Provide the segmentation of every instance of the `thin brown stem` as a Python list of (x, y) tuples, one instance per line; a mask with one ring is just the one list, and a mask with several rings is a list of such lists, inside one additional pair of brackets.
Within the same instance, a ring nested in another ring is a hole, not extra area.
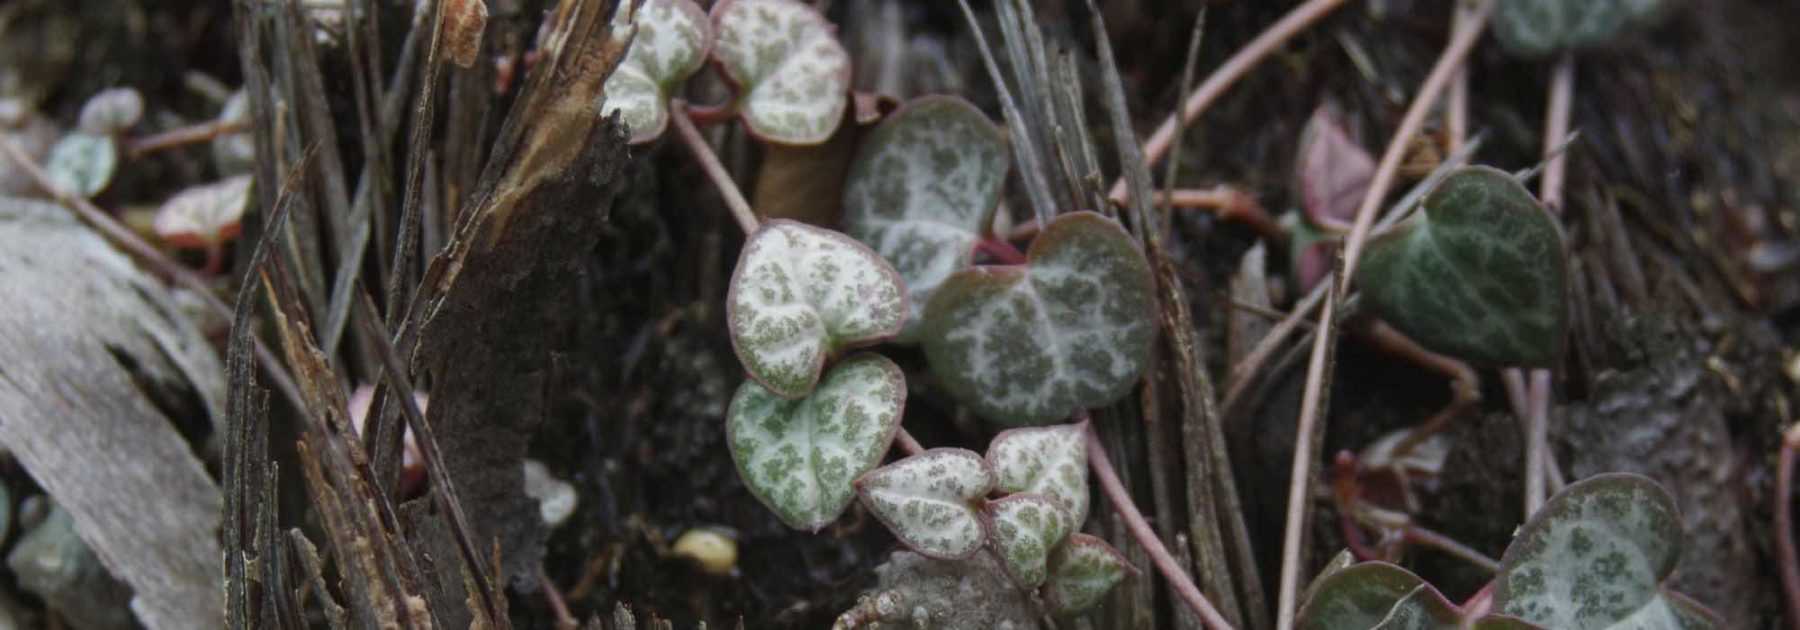
[(1493, 0), (1481, 0), (1468, 22), (1453, 30), (1451, 39), (1409, 107), (1381, 159), (1345, 244), (1332, 291), (1327, 295), (1319, 317), (1320, 328), (1316, 335), (1303, 396), (1290, 481), (1278, 603), (1278, 630), (1292, 630), (1297, 605), (1301, 538), (1305, 527), (1307, 500), (1314, 453), (1315, 428), (1323, 411), (1321, 402), (1329, 375), (1329, 359), (1335, 339), (1334, 303), (1348, 292), (1357, 260), (1373, 226), (1376, 212), (1396, 176), (1410, 139), (1418, 133), (1426, 117), (1479, 38), (1493, 9)]
[[(85, 199), (60, 189), (48, 177), (45, 171), (10, 138), (0, 136), (0, 149), (42, 189), (50, 192), (59, 203), (73, 212), (84, 222), (136, 260), (148, 266), (160, 275), (189, 290), (201, 299), (208, 309), (227, 320), (233, 319), (233, 311), (216, 296), (207, 280), (169, 258), (162, 252), (144, 241), (128, 228), (120, 224), (108, 214)], [(254, 351), (258, 364), (264, 369), (272, 383), (295, 408), (304, 408), (304, 403), (294, 382), (280, 361), (261, 339), (253, 337)]]
[(1350, 233), (1345, 241), (1344, 268), (1339, 283), (1347, 285), (1354, 274), (1359, 257), (1366, 243), (1378, 209), (1393, 183), (1412, 137), (1418, 134), (1427, 116), (1483, 32), (1494, 5), (1494, 0), (1482, 0), (1463, 28), (1455, 29), (1451, 39), (1409, 107), (1383, 154), (1375, 174), (1358, 210)]
[(220, 136), (244, 131), (248, 129), (248, 120), (216, 120), (174, 129), (143, 137), (129, 140), (127, 151), (129, 159), (137, 159), (154, 152), (200, 142), (210, 141)]
[(746, 235), (753, 233), (758, 229), (759, 222), (744, 195), (718, 157), (704, 138), (689, 115), (686, 103), (680, 100), (670, 102), (670, 117), (682, 141), (694, 154), (702, 169), (720, 193), (732, 215)]
[(1800, 630), (1800, 555), (1797, 555), (1793, 527), (1791, 494), (1792, 490), (1796, 451), (1800, 449), (1800, 424), (1794, 424), (1786, 431), (1780, 448), (1773, 508), (1777, 551), (1777, 562), (1789, 619), (1789, 626), (1795, 630)]
[[(1339, 292), (1332, 290), (1326, 292), (1319, 316), (1320, 329), (1315, 335), (1308, 366), (1306, 386), (1303, 392), (1291, 468), (1278, 595), (1277, 629), (1290, 630), (1294, 627), (1300, 573), (1301, 541), (1305, 526), (1314, 451), (1326, 393), (1325, 385), (1328, 380), (1332, 345), (1335, 335), (1335, 313)], [(1329, 277), (1319, 286), (1342, 286), (1335, 279)]]
[(1125, 523), (1132, 538), (1145, 549), (1157, 569), (1171, 585), (1184, 604), (1197, 615), (1211, 630), (1231, 630), (1231, 626), (1210, 603), (1166, 548), (1139, 511), (1117, 475), (1097, 435), (1090, 425), (1086, 432), (1086, 447), (1089, 465), (1101, 485), (1101, 489)]
[[(1249, 71), (1294, 36), (1344, 4), (1347, 0), (1310, 0), (1294, 9), (1237, 52), (1203, 81), (1201, 85), (1189, 96), (1177, 113), (1173, 114), (1156, 129), (1144, 145), (1144, 166), (1148, 168), (1158, 164), (1169, 152), (1180, 132)], [(1107, 197), (1122, 207), (1128, 198), (1125, 179), (1121, 177), (1112, 187)]]
[(1390, 453), (1394, 461), (1403, 458), (1428, 438), (1440, 432), (1457, 416), (1480, 402), (1479, 376), (1467, 363), (1446, 355), (1430, 351), (1388, 324), (1377, 319), (1361, 331), (1364, 338), (1386, 352), (1437, 372), (1449, 378), (1452, 398), (1444, 408), (1421, 424), (1414, 427)]
[(1474, 565), (1489, 573), (1498, 573), (1501, 567), (1500, 562), (1462, 543), (1443, 534), (1415, 524), (1408, 524), (1402, 531), (1402, 535), (1406, 541), (1438, 550), (1459, 559)]

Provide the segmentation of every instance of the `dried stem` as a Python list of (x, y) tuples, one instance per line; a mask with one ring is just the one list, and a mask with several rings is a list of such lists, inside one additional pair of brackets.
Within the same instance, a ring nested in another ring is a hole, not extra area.
[(223, 135), (245, 131), (248, 127), (248, 122), (244, 120), (221, 121), (216, 120), (178, 128), (131, 140), (128, 144), (127, 152), (129, 159), (137, 159), (153, 152), (199, 142), (209, 141)]
[(1319, 318), (1320, 329), (1316, 335), (1303, 396), (1290, 482), (1278, 602), (1278, 630), (1290, 630), (1293, 626), (1298, 593), (1301, 535), (1305, 528), (1314, 447), (1315, 427), (1319, 423), (1325, 386), (1329, 376), (1328, 363), (1335, 340), (1334, 314), (1336, 303), (1348, 290), (1358, 257), (1365, 245), (1378, 208), (1394, 180), (1410, 139), (1420, 131), (1426, 117), (1480, 36), (1493, 9), (1493, 0), (1481, 0), (1468, 21), (1453, 30), (1451, 40), (1414, 98), (1382, 157), (1346, 242), (1337, 278), (1333, 278), (1335, 289), (1327, 294)]
[[(1294, 9), (1241, 49), (1205, 79), (1183, 104), (1179, 112), (1170, 116), (1153, 133), (1144, 145), (1144, 167), (1149, 168), (1160, 162), (1169, 152), (1181, 130), (1190, 124), (1237, 81), (1291, 38), (1344, 4), (1347, 0), (1310, 0)], [(1112, 187), (1108, 196), (1116, 204), (1123, 205), (1128, 198), (1125, 179), (1121, 177)]]
[(1800, 556), (1797, 556), (1793, 528), (1791, 491), (1797, 450), (1800, 450), (1800, 424), (1794, 424), (1784, 434), (1779, 454), (1773, 509), (1777, 551), (1777, 561), (1791, 629), (1800, 630)]
[(1090, 425), (1086, 432), (1086, 449), (1090, 467), (1100, 482), (1103, 492), (1125, 523), (1131, 536), (1147, 552), (1157, 569), (1171, 585), (1187, 607), (1200, 617), (1207, 627), (1216, 630), (1228, 630), (1232, 628), (1200, 591), (1189, 576), (1181, 570), (1178, 562), (1165, 547), (1139, 511), (1117, 475), (1097, 435)]
[(746, 235), (756, 232), (759, 222), (745, 197), (713, 150), (703, 137), (689, 115), (686, 103), (680, 100), (670, 102), (670, 116), (681, 140), (694, 154), (702, 169), (720, 193), (732, 215)]
[[(227, 320), (232, 320), (232, 309), (222, 302), (205, 279), (167, 257), (164, 253), (144, 241), (128, 228), (120, 224), (108, 214), (85, 199), (58, 188), (48, 177), (44, 170), (9, 137), (0, 137), (0, 149), (43, 190), (49, 191), (59, 203), (73, 212), (83, 221), (132, 257), (201, 298), (208, 310)], [(253, 338), (257, 362), (267, 373), (272, 382), (295, 408), (305, 408), (297, 386), (283, 365), (262, 340)]]

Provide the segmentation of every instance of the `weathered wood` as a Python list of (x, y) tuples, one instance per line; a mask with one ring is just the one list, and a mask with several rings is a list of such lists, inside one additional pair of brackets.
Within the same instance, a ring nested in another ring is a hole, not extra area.
[(218, 540), (214, 537), (222, 496), (172, 422), (222, 417), (225, 389), (222, 365), (200, 332), (176, 310), (165, 288), (142, 273), (124, 256), (55, 205), (0, 197), (0, 294), (7, 302), (0, 319), (0, 441), (74, 518), (76, 530), (94, 549), (108, 569), (134, 588), (133, 610), (149, 628), (213, 627), (222, 621)]

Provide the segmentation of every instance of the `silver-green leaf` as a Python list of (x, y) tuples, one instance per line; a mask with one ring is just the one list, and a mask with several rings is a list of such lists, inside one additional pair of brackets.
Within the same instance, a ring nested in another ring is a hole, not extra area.
[(998, 490), (1007, 493), (1024, 493), (1042, 495), (1058, 502), (1067, 511), (1077, 526), (1085, 521), (1089, 503), (1085, 433), (1086, 422), (1077, 424), (1019, 428), (1002, 431), (991, 442), (985, 455), (990, 467), (996, 473)]
[(1074, 526), (1070, 514), (1055, 500), (1041, 495), (1029, 494), (1014, 494), (988, 503), (984, 510), (992, 540), (1008, 574), (1022, 585), (1034, 588), (1044, 583), (1048, 575), (1047, 562), (1051, 551), (1064, 540)]
[(1078, 614), (1093, 607), (1115, 586), (1129, 575), (1136, 572), (1120, 553), (1102, 540), (1091, 535), (1075, 533), (1052, 552), (1049, 562), (1049, 576), (1043, 588), (1045, 597), (1055, 614), (1062, 616)]
[(1355, 277), (1371, 307), (1384, 319), (1431, 350), (1482, 364), (1543, 367), (1553, 365), (1560, 356), (1566, 325), (1566, 265), (1561, 232), (1554, 219), (1511, 174), (1479, 165), (1455, 170), (1425, 197), (1422, 214), (1371, 242)]
[(729, 329), (734, 348), (749, 375), (778, 396), (798, 399), (812, 390), (827, 357), (851, 347), (880, 341), (897, 333), (904, 321), (907, 301), (898, 275), (888, 263), (864, 245), (839, 233), (787, 220), (770, 220), (747, 239), (732, 277), (727, 298)]
[(926, 309), (922, 337), (931, 368), (953, 395), (988, 420), (1007, 425), (1036, 425), (1062, 419), (1077, 409), (1108, 405), (1126, 394), (1144, 369), (1155, 333), (1152, 281), (1147, 261), (1128, 234), (1116, 222), (1090, 211), (1057, 216), (1031, 244), (1026, 265), (964, 269), (942, 283)]
[(1664, 0), (1508, 0), (1499, 2), (1492, 19), (1497, 39), (1511, 52), (1528, 57), (1542, 56), (1562, 50), (1603, 46), (1629, 30), (1651, 24), (1663, 14)]
[(119, 154), (118, 140), (114, 136), (75, 132), (65, 136), (52, 148), (44, 167), (49, 180), (57, 189), (84, 198), (92, 197), (105, 189), (115, 175)]
[(1382, 622), (1397, 602), (1424, 584), (1423, 579), (1400, 567), (1382, 562), (1363, 562), (1334, 571), (1316, 581), (1309, 589), (1310, 594), (1298, 612), (1296, 626), (1297, 630), (1338, 630), (1343, 629), (1366, 630)]
[(631, 133), (630, 143), (639, 144), (658, 138), (666, 128), (669, 118), (669, 101), (685, 80), (703, 66), (713, 42), (712, 25), (705, 11), (691, 0), (649, 0), (636, 10), (630, 24), (618, 23), (613, 26), (617, 36), (622, 36), (635, 24), (636, 33), (625, 58), (605, 82), (603, 115), (611, 115), (616, 110)]
[(993, 487), (994, 477), (978, 454), (963, 449), (939, 448), (906, 458), (869, 472), (856, 481), (857, 491), (863, 503), (901, 542), (920, 554), (941, 559), (965, 559), (981, 547), (987, 537), (977, 504)]
[(713, 54), (727, 79), (739, 89), (738, 111), (750, 131), (762, 140), (795, 145), (811, 145), (827, 141), (840, 123), (847, 105), (851, 66), (847, 52), (836, 39), (833, 26), (811, 5), (793, 0), (720, 0), (711, 13), (717, 36)]
[(1678, 509), (1672, 497), (1654, 481), (1636, 474), (1612, 473), (1589, 478), (1573, 484), (1547, 501), (1544, 507), (1523, 526), (1504, 556), (1494, 595), (1495, 610), (1547, 627), (1562, 630), (1708, 630), (1721, 625), (1703, 608), (1664, 590), (1663, 581), (1670, 575), (1682, 554), (1683, 532)]
[(882, 356), (866, 352), (834, 365), (811, 395), (795, 401), (775, 395), (753, 381), (743, 383), (727, 410), (727, 442), (740, 476), (751, 492), (792, 528), (815, 531), (836, 519), (854, 498), (854, 480), (875, 467), (887, 451), (899, 425), (907, 390), (901, 369)]
[(969, 102), (954, 96), (925, 96), (909, 102), (862, 138), (845, 183), (843, 203), (845, 232), (867, 244), (893, 264), (906, 282), (912, 307), (899, 341), (916, 342), (922, 311), (934, 291), (949, 275), (972, 264), (974, 251), (995, 211), (1010, 163), (1010, 153), (1001, 130)]

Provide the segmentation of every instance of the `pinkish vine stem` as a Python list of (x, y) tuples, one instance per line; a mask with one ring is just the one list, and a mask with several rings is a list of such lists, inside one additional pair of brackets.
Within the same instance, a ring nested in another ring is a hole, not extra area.
[(906, 456), (913, 456), (922, 454), (926, 449), (907, 431), (902, 427), (896, 429), (894, 440), (894, 444), (899, 447)]
[(988, 238), (977, 242), (975, 246), (976, 250), (987, 254), (991, 256), (1002, 264), (1011, 265), (1025, 264), (1028, 260), (1023, 253), (1008, 241), (996, 238)]
[(1099, 481), (1103, 492), (1125, 523), (1132, 538), (1145, 549), (1157, 569), (1171, 585), (1184, 604), (1203, 620), (1206, 626), (1213, 630), (1231, 630), (1232, 626), (1225, 620), (1182, 569), (1144, 518), (1115, 472), (1102, 444), (1090, 424), (1085, 434), (1087, 456), (1090, 467)]
[(678, 99), (670, 102), (670, 117), (680, 138), (695, 156), (703, 171), (719, 191), (732, 215), (746, 235), (756, 232), (759, 222), (741, 190), (732, 179), (729, 173), (705, 139), (701, 136), (685, 102)]
[(1800, 424), (1793, 424), (1784, 434), (1779, 454), (1774, 501), (1774, 523), (1777, 551), (1777, 559), (1790, 628), (1800, 630), (1800, 556), (1797, 556), (1793, 528), (1791, 491), (1797, 450), (1800, 450)]
[[(1173, 114), (1158, 127), (1144, 144), (1144, 166), (1150, 169), (1166, 157), (1181, 130), (1191, 123), (1234, 84), (1264, 59), (1272, 54), (1287, 41), (1344, 4), (1348, 0), (1310, 0), (1294, 9), (1237, 52), (1206, 78), (1200, 86), (1190, 95), (1177, 113)], [(1122, 176), (1113, 185), (1107, 197), (1122, 207), (1129, 198), (1125, 181)]]

